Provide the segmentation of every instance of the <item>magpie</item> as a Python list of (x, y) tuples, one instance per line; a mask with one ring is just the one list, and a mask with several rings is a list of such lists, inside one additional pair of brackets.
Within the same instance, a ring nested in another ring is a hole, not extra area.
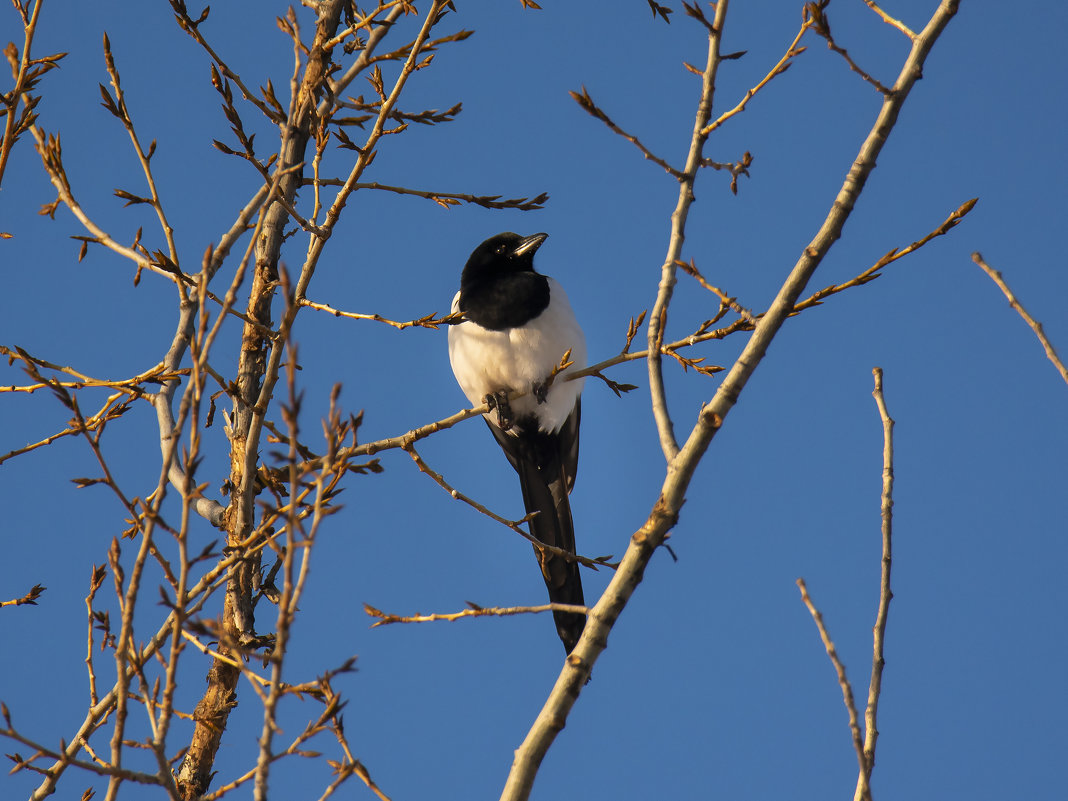
[[(463, 321), (450, 327), (448, 338), (450, 362), (458, 384), (472, 404), (490, 403), (491, 412), (484, 416), (489, 429), (519, 477), (525, 508), (531, 517), (531, 532), (540, 542), (573, 554), (577, 552), (569, 498), (576, 476), (579, 443), (580, 395), (584, 379), (564, 380), (568, 372), (586, 367), (586, 342), (563, 288), (552, 278), (535, 272), (532, 259), (548, 235), (543, 232), (524, 237), (507, 231), (487, 239), (472, 252), (462, 272), (460, 289), (452, 301), (452, 313), (461, 312)], [(566, 604), (585, 605), (578, 564), (534, 545), (551, 602)], [(558, 633), (568, 655), (577, 644), (586, 622), (583, 614), (553, 612)], [(570, 350), (571, 366), (553, 377), (553, 371)], [(517, 392), (526, 393), (510, 402), (508, 395)]]

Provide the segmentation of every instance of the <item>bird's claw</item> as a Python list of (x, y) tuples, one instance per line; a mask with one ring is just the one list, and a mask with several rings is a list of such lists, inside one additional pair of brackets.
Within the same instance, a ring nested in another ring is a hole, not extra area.
[(491, 411), (496, 410), (497, 414), (497, 425), (503, 431), (507, 431), (512, 428), (513, 423), (509, 400), (508, 399), (508, 391), (502, 390), (496, 393), (487, 395), (484, 401), (488, 404)]
[(550, 382), (546, 381), (547, 382), (536, 382), (532, 384), (532, 392), (538, 404), (545, 404), (550, 385)]

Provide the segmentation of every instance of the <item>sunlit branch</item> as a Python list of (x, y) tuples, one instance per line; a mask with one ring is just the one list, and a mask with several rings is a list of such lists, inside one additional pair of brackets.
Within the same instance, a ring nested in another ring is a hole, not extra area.
[(732, 117), (744, 111), (750, 100), (777, 76), (783, 73), (788, 69), (794, 58), (804, 52), (805, 48), (797, 46), (804, 34), (812, 24), (811, 19), (806, 19), (792, 42), (785, 53), (760, 82), (748, 90), (743, 98), (736, 106), (720, 115), (716, 120), (708, 124), (701, 132), (706, 137)]
[[(130, 247), (120, 244), (94, 222), (75, 199), (62, 162), (62, 148), (58, 134), (54, 136), (47, 134), (35, 124), (30, 129), (37, 143), (37, 149), (52, 184), (58, 195), (55, 206), (60, 202), (68, 208), (91, 235), (91, 241), (102, 245), (133, 262), (138, 270), (147, 269), (178, 284), (182, 283), (183, 276), (176, 274), (175, 270), (151, 259), (135, 247)], [(45, 208), (45, 213), (54, 213), (54, 204)]]
[[(96, 775), (133, 782), (145, 785), (160, 785), (159, 777), (151, 774), (130, 770), (107, 764), (102, 760), (91, 762), (70, 758), (66, 763)], [(33, 749), (35, 753), (32, 759), (43, 758), (58, 760), (64, 759), (63, 754), (31, 739), (12, 727), (5, 705), (3, 709), (6, 725), (0, 729), (0, 735), (11, 739)], [(12, 772), (26, 770), (45, 775), (46, 770), (33, 765), (30, 760), (16, 759)]]
[[(108, 397), (104, 404), (98, 412), (84, 419), (85, 430), (95, 431), (107, 422), (120, 416), (129, 408), (130, 399), (123, 400), (123, 394), (117, 393)], [(66, 436), (82, 433), (82, 428), (78, 426), (71, 426), (61, 430), (38, 441), (13, 450), (5, 454), (0, 455), (0, 464), (9, 459), (49, 445)]]
[(38, 599), (47, 588), (40, 584), (36, 584), (25, 594), (19, 598), (15, 599), (0, 601), (0, 608), (9, 606), (32, 605), (36, 605)]
[(467, 618), (491, 616), (508, 616), (547, 612), (561, 612), (586, 615), (588, 611), (588, 607), (577, 605), (551, 603), (543, 605), (511, 607), (481, 607), (471, 603), (471, 608), (454, 613), (440, 613), (406, 616), (390, 614), (364, 603), (364, 611), (370, 616), (377, 619), (373, 624), (371, 628), (397, 623), (452, 622)]
[(825, 297), (868, 282), (879, 276), (878, 270), (919, 249), (935, 238), (944, 235), (959, 223), (974, 207), (978, 199), (974, 198), (965, 202), (957, 209), (937, 228), (921, 239), (900, 250), (895, 248), (888, 252), (871, 267), (844, 283), (829, 286), (814, 293), (807, 298), (796, 303), (790, 313), (795, 314), (812, 306), (820, 304)]
[(171, 6), (178, 24), (209, 56), (223, 75), (237, 85), (241, 92), (244, 99), (258, 109), (268, 120), (279, 122), (276, 112), (246, 87), (239, 75), (233, 71), (209, 43), (200, 31), (199, 25), (206, 20), (209, 12), (206, 8), (202, 15), (196, 20), (192, 19), (186, 11), (184, 4), (171, 0)]
[(693, 188), (703, 161), (703, 148), (708, 136), (707, 123), (711, 116), (718, 69), (721, 62), (720, 50), (722, 33), (728, 5), (727, 0), (722, 0), (716, 5), (714, 21), (707, 29), (707, 51), (706, 64), (702, 74), (702, 86), (686, 161), (679, 180), (680, 185), (676, 205), (671, 217), (671, 229), (665, 258), (662, 264), (656, 299), (649, 315), (647, 326), (647, 372), (649, 379), (650, 402), (664, 459), (669, 462), (677, 456), (679, 449), (668, 407), (661, 358), (669, 307), (676, 282), (676, 262), (681, 259), (686, 227), (690, 208), (694, 200)]
[(1058, 355), (1052, 344), (1045, 335), (1042, 325), (1032, 317), (1019, 302), (999, 272), (988, 265), (979, 252), (972, 253), (972, 259), (995, 283), (1005, 296), (1011, 306), (1021, 317), (1034, 332), (1042, 345), (1048, 358), (1054, 365), (1064, 381), (1068, 384), (1068, 369)]
[(806, 21), (811, 21), (811, 26), (814, 32), (826, 40), (828, 48), (843, 57), (851, 69), (885, 96), (890, 90), (868, 73), (859, 67), (845, 49), (836, 43), (831, 33), (829, 21), (825, 13), (825, 9), (830, 0), (822, 0), (818, 2), (805, 3), (804, 11)]
[(885, 633), (890, 603), (893, 596), (890, 585), (892, 558), (892, 521), (894, 468), (893, 464), (894, 454), (893, 436), (894, 420), (890, 417), (883, 392), (883, 371), (877, 367), (873, 369), (874, 385), (873, 393), (882, 423), (884, 440), (881, 503), (881, 532), (882, 546), (879, 606), (873, 631), (873, 661), (865, 717), (864, 760), (858, 779), (855, 795), (855, 801), (871, 798), (870, 780), (875, 761), (876, 742), (879, 734), (877, 726), (877, 715), (881, 689), (882, 672), (885, 663), (884, 654)]
[(911, 40), (915, 40), (917, 35), (906, 25), (902, 22), (892, 17), (882, 10), (874, 0), (863, 0), (871, 9), (877, 13), (884, 22), (894, 27), (904, 34)]
[[(352, 186), (356, 190), (378, 190), (404, 195), (414, 196), (433, 201), (446, 208), (464, 203), (491, 209), (513, 209), (522, 211), (541, 210), (550, 197), (547, 193), (541, 193), (533, 197), (522, 197), (501, 200), (502, 195), (475, 195), (466, 193), (440, 192), (388, 185), (377, 182), (357, 182)], [(328, 178), (315, 181), (305, 179), (306, 184), (315, 183), (320, 186), (345, 186), (347, 181), (337, 178)]]
[[(20, 347), (10, 348), (0, 345), (0, 355), (8, 356), (10, 360), (18, 359), (41, 368), (61, 372), (75, 377), (78, 381), (62, 382), (41, 382), (29, 385), (17, 386), (12, 385), (0, 386), (0, 392), (20, 392), (31, 393), (41, 389), (56, 386), (72, 389), (103, 387), (127, 390), (131, 390), (148, 381), (162, 381), (184, 374), (188, 374), (188, 370), (179, 370), (172, 373), (165, 373), (165, 364), (161, 362), (145, 371), (128, 379), (113, 380), (93, 378), (69, 366), (62, 366), (31, 355)], [(144, 394), (139, 391), (131, 391), (127, 394), (136, 395)]]
[[(958, 10), (957, 0), (944, 0), (915, 40), (889, 96), (884, 96), (883, 104), (819, 231), (803, 253), (710, 402), (703, 406), (687, 442), (668, 463), (660, 495), (644, 525), (634, 534), (618, 568), (601, 597), (590, 611), (582, 637), (566, 662), (546, 702), (517, 751), (501, 801), (523, 801), (528, 798), (541, 761), (565, 723), (597, 659), (606, 646), (608, 634), (642, 579), (651, 559), (677, 521), (693, 476), (701, 459), (800, 296), (810, 278), (842, 230), (913, 87), (935, 42)], [(726, 10), (727, 0), (716, 3), (717, 21)], [(721, 20), (714, 27), (722, 31)]]
[(679, 259), (675, 264), (697, 280), (700, 285), (717, 296), (723, 305), (729, 308), (737, 314), (748, 323), (755, 324), (756, 319), (749, 310), (739, 305), (734, 297), (728, 296), (725, 292), (709, 283), (697, 269), (693, 259), (688, 263)]
[[(146, 154), (137, 135), (125, 101), (125, 96), (121, 86), (120, 76), (112, 54), (108, 37), (106, 32), (103, 39), (105, 62), (111, 85), (115, 93), (113, 100), (104, 87), (100, 87), (105, 100), (104, 106), (121, 121), (128, 134), (143, 171), (151, 195), (149, 204), (155, 211), (168, 246), (169, 260), (175, 271), (180, 271), (180, 262), (172, 228), (166, 216), (157, 188), (150, 161), (157, 143), (153, 140)], [(184, 292), (184, 284), (179, 280), (176, 284)]]
[(384, 11), (397, 7), (401, 10), (411, 0), (391, 0), (391, 2), (380, 3), (378, 7), (361, 18), (333, 37), (324, 44), (324, 50), (330, 51), (350, 37), (355, 37), (361, 30), (369, 30), (378, 21), (376, 17)]
[(838, 656), (833, 642), (826, 628), (821, 614), (813, 603), (803, 579), (799, 578), (796, 583), (800, 590), (802, 599), (817, 626), (822, 643), (835, 670), (849, 718), (849, 726), (862, 778), (868, 774), (868, 769), (864, 751), (864, 743), (861, 735), (857, 710), (851, 685), (847, 678), (844, 666)]
[[(14, 85), (11, 91), (2, 95), (5, 114), (4, 128), (0, 142), (0, 184), (2, 184), (8, 161), (15, 145), (21, 134), (36, 121), (35, 108), (40, 98), (31, 96), (29, 92), (45, 73), (57, 67), (67, 53), (60, 53), (41, 58), (31, 58), (31, 51), (43, 0), (37, 0), (33, 5), (32, 11), (27, 14), (26, 7), (20, 2), (15, 3), (23, 24), (23, 48), (20, 56), (13, 42), (3, 51), (10, 64), (14, 78)], [(20, 100), (23, 105), (22, 112), (18, 113)]]
[(617, 567), (610, 560), (611, 556), (592, 559), (574, 554), (568, 551), (542, 542), (524, 529), (521, 524), (528, 522), (534, 513), (529, 514), (517, 521), (512, 521), (498, 515), (468, 496), (453, 488), (442, 475), (430, 468), (415, 449), (413, 443), (408, 442), (399, 446), (409, 454), (421, 472), (427, 475), (455, 499), (467, 504), (481, 513), (512, 530), (533, 544), (537, 549), (549, 552), (570, 562), (575, 562), (596, 570), (598, 566)]
[(669, 164), (668, 162), (652, 153), (636, 136), (628, 133), (621, 128), (593, 101), (586, 88), (582, 87), (581, 93), (570, 91), (569, 95), (588, 113), (601, 121), (614, 133), (620, 136), (637, 147), (645, 159), (651, 161), (661, 167), (670, 175), (680, 181), (684, 179), (683, 172)]
[(383, 323), (400, 330), (412, 327), (419, 327), (437, 330), (443, 324), (447, 325), (460, 320), (462, 315), (458, 314), (451, 314), (438, 318), (434, 312), (414, 320), (403, 322), (394, 321), (377, 314), (367, 314), (342, 311), (334, 308), (327, 304), (314, 302), (302, 297), (298, 304), (329, 313), (336, 317), (358, 320), (365, 320)]

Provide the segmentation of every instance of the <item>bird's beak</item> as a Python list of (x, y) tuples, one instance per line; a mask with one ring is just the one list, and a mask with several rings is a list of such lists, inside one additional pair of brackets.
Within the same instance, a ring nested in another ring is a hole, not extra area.
[(521, 256), (528, 253), (532, 255), (548, 237), (548, 233), (536, 233), (522, 239), (514, 250), (513, 256)]

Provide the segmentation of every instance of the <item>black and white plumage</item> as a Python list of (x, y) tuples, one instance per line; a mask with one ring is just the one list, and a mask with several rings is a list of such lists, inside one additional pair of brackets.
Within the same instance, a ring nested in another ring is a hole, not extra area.
[[(586, 340), (562, 288), (555, 280), (534, 271), (533, 256), (548, 235), (540, 233), (525, 237), (507, 231), (490, 238), (474, 249), (463, 270), (460, 290), (453, 299), (452, 312), (462, 312), (464, 321), (449, 329), (449, 356), (455, 377), (471, 404), (480, 405), (488, 400), (496, 409), (485, 417), (490, 430), (518, 474), (526, 511), (535, 514), (530, 523), (533, 535), (544, 544), (576, 553), (575, 535), (568, 496), (574, 485), (577, 467), (582, 379), (564, 380), (568, 371), (586, 367)], [(578, 564), (535, 547), (551, 602), (584, 606)], [(568, 654), (575, 647), (585, 624), (584, 615), (554, 612), (557, 630)], [(547, 380), (568, 350), (572, 364), (546, 387)], [(528, 393), (509, 403), (506, 395), (516, 391)]]

